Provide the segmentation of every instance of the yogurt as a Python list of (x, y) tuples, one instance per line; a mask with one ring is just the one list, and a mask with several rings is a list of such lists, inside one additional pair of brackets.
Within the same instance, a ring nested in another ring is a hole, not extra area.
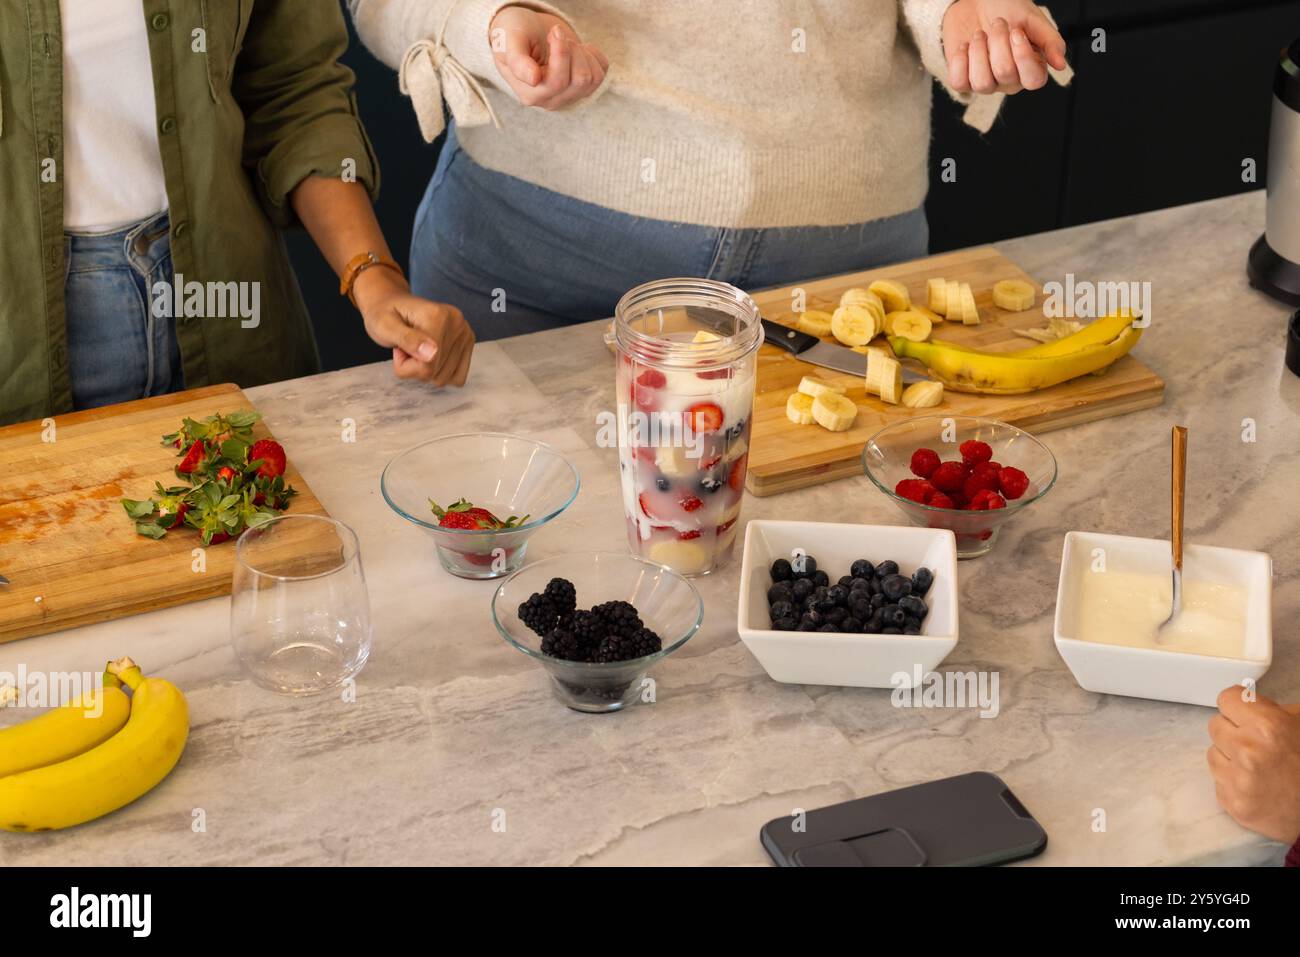
[(1080, 581), (1077, 639), (1091, 642), (1240, 659), (1245, 659), (1247, 590), (1239, 585), (1183, 579), (1182, 611), (1156, 642), (1157, 629), (1170, 613), (1172, 598), (1171, 574), (1106, 571), (1088, 571)]

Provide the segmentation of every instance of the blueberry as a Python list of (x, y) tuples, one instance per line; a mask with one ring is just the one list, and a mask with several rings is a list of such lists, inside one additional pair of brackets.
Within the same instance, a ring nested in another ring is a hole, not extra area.
[(821, 586), (830, 586), (829, 577), (825, 571), (817, 570), (811, 577), (815, 584)]
[(853, 578), (849, 587), (851, 592), (865, 592), (869, 597), (870, 593), (870, 580), (863, 578)]
[(909, 594), (904, 596), (899, 599), (898, 604), (906, 613), (920, 620), (925, 618), (928, 613), (928, 608), (925, 602), (920, 598), (914, 595)]
[(776, 582), (767, 590), (767, 599), (770, 606), (780, 601), (791, 601), (793, 596), (791, 585), (787, 582)]
[(887, 560), (877, 565), (874, 572), (874, 577), (879, 580), (898, 573), (899, 567), (897, 562), (891, 560)]
[(855, 616), (850, 616), (841, 623), (841, 628), (844, 633), (849, 633), (858, 634), (863, 633), (863, 622)]
[(860, 559), (853, 562), (850, 569), (851, 576), (856, 579), (867, 579), (873, 576), (874, 572), (874, 567), (872, 563), (865, 559)]
[(923, 597), (927, 594), (933, 582), (934, 578), (933, 572), (928, 568), (923, 566), (918, 568), (912, 577), (912, 590), (913, 594)]
[(825, 614), (825, 620), (829, 623), (839, 625), (849, 617), (848, 609), (837, 606), (828, 610)]
[(872, 607), (869, 601), (861, 598), (855, 598), (851, 597), (849, 608), (852, 616), (863, 621), (869, 619), (874, 609)]
[(801, 621), (809, 623), (815, 627), (818, 627), (825, 622), (823, 615), (815, 609), (811, 609), (803, 613)]
[(745, 419), (741, 419), (739, 422), (725, 430), (725, 435), (728, 440), (734, 440), (742, 435), (747, 423)]
[(900, 628), (892, 626), (883, 627), (880, 632), (882, 634), (893, 634), (895, 635), (904, 634)]
[(817, 570), (817, 564), (815, 559), (810, 555), (803, 554), (797, 557), (792, 565), (794, 576), (802, 578), (813, 578)]
[(794, 577), (791, 564), (787, 559), (779, 558), (773, 562), (770, 571), (771, 578), (775, 582), (786, 581), (790, 580)]
[(780, 600), (773, 603), (770, 608), (770, 615), (773, 621), (795, 616), (795, 610), (793, 604), (786, 600)]
[(797, 623), (797, 630), (801, 632), (811, 632), (817, 630), (818, 626), (809, 621), (805, 617)]
[(873, 577), (868, 583), (869, 592), (874, 596), (880, 594), (880, 584), (879, 580)]
[(670, 487), (670, 482), (666, 477), (660, 476), (655, 479), (656, 487), (661, 491), (668, 491)]
[(896, 602), (902, 597), (910, 594), (911, 588), (911, 581), (901, 575), (893, 574), (881, 580), (881, 588), (883, 595), (892, 602)]
[(905, 623), (907, 616), (906, 612), (896, 605), (889, 605), (882, 609), (882, 620), (888, 625), (894, 625), (901, 628)]
[(827, 597), (834, 605), (841, 606), (845, 606), (848, 600), (849, 592), (847, 588), (841, 585), (834, 585), (827, 588)]
[(724, 481), (719, 477), (710, 475), (703, 478), (700, 483), (700, 486), (703, 491), (709, 494), (715, 493), (724, 485)]
[(784, 631), (794, 631), (799, 629), (799, 620), (792, 617), (785, 617), (774, 621), (773, 625), (774, 629)]
[(818, 632), (838, 633), (840, 630), (837, 625), (831, 623), (827, 623), (820, 626), (817, 630)]
[(848, 575), (844, 575), (838, 580), (837, 584), (847, 589), (851, 589), (855, 581), (853, 577)]
[(869, 602), (870, 605), (873, 610), (877, 610), (883, 608), (888, 602), (887, 598), (881, 593), (878, 592), (873, 594)]
[(794, 602), (801, 602), (812, 594), (816, 586), (808, 579), (795, 579), (792, 585), (792, 594)]
[(876, 634), (881, 633), (881, 630), (884, 626), (883, 612), (878, 609), (865, 621), (864, 627), (865, 633)]
[(903, 627), (903, 634), (908, 635), (921, 635), (921, 628), (919, 623), (912, 624), (910, 623)]

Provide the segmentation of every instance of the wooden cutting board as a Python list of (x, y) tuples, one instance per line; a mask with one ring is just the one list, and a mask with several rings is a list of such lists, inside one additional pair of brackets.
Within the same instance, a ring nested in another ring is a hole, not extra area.
[[(160, 445), (160, 436), (176, 431), (183, 417), (199, 418), (253, 407), (236, 384), (222, 384), (55, 417), (52, 443), (41, 421), (0, 427), (0, 571), (12, 584), (0, 587), (0, 643), (226, 594), (231, 590), (235, 541), (207, 547), (205, 572), (194, 572), (192, 550), (200, 545), (197, 531), (175, 530), (159, 541), (140, 536), (120, 504), (120, 498), (145, 499), (153, 493), (155, 480), (176, 485), (174, 451)], [(326, 513), (295, 467), (290, 447), (285, 480), (298, 490), (287, 513)], [(264, 421), (254, 427), (256, 437), (271, 437)]]
[[(777, 347), (765, 343), (759, 354), (755, 405), (746, 488), (760, 497), (863, 473), (859, 457), (867, 440), (884, 425), (915, 414), (950, 413), (994, 418), (1037, 433), (1156, 406), (1163, 402), (1164, 380), (1131, 354), (1117, 361), (1105, 375), (1083, 377), (1041, 391), (1015, 396), (991, 396), (946, 392), (940, 407), (913, 411), (866, 395), (862, 378), (803, 363)], [(804, 290), (807, 309), (834, 310), (843, 291), (889, 277), (906, 284), (915, 303), (926, 303), (926, 279), (938, 277), (971, 284), (983, 320), (977, 327), (945, 322), (934, 326), (933, 337), (993, 352), (1034, 346), (1033, 340), (1014, 335), (1013, 329), (1045, 326), (1041, 293), (1033, 309), (1011, 314), (992, 305), (992, 287), (999, 279), (1018, 278), (1042, 286), (992, 247), (977, 247), (858, 273), (831, 277), (753, 294), (765, 318), (793, 325), (794, 289)], [(860, 409), (852, 429), (836, 434), (814, 425), (802, 426), (788, 421), (785, 412), (786, 399), (806, 373), (844, 384)]]

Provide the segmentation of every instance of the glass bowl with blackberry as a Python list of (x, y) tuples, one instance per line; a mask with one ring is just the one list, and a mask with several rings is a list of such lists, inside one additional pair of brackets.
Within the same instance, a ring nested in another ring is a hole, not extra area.
[(505, 641), (546, 668), (556, 697), (568, 707), (585, 713), (605, 713), (620, 710), (639, 699), (652, 700), (653, 685), (644, 680), (649, 667), (678, 649), (697, 632), (703, 620), (703, 602), (693, 585), (684, 577), (663, 566), (620, 552), (594, 552), (561, 555), (537, 561), (518, 570), (498, 586), (491, 605), (494, 624)]
[(980, 557), (994, 548), (1001, 526), (1043, 498), (1054, 486), (1058, 473), (1054, 456), (1043, 443), (1023, 429), (992, 419), (959, 415), (914, 416), (885, 426), (868, 440), (861, 455), (865, 474), (916, 526), (953, 531), (959, 559)]

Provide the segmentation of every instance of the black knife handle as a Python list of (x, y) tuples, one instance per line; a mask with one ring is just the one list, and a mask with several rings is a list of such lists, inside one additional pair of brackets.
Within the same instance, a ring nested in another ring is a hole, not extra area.
[(765, 341), (781, 348), (796, 356), (820, 342), (819, 338), (811, 335), (763, 318), (761, 322), (765, 335)]

